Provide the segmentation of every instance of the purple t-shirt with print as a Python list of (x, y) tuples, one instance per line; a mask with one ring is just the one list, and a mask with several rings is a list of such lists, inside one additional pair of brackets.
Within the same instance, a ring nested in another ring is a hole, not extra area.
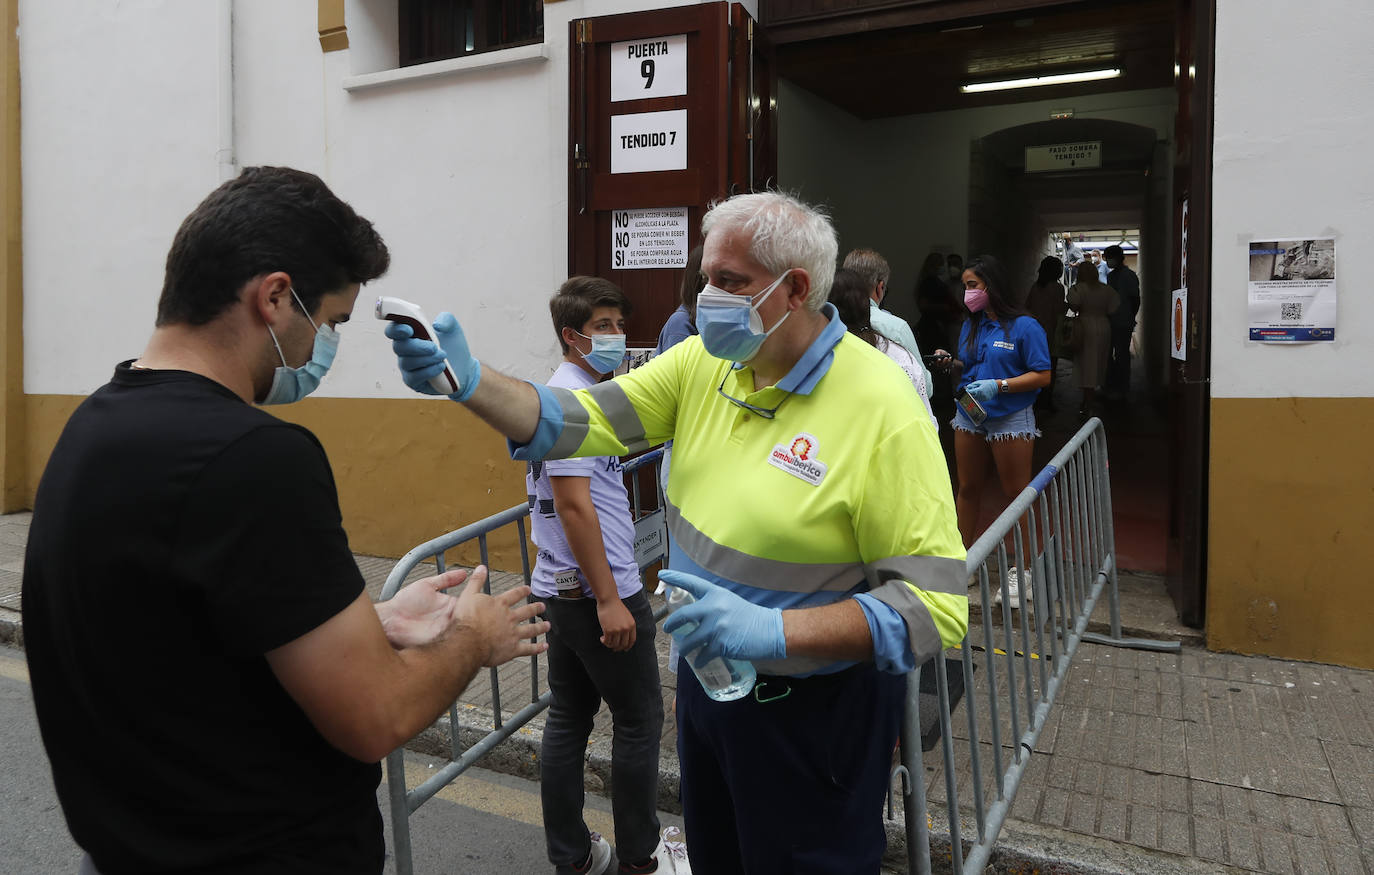
[[(537, 548), (537, 557), (531, 585), (536, 598), (557, 596), (557, 582), (575, 575), (585, 596), (591, 596), (592, 592), (585, 576), (581, 573), (555, 509), (550, 477), (586, 477), (590, 479), (590, 492), (601, 530), (606, 556), (622, 600), (643, 588), (642, 581), (633, 553), (634, 532), (621, 460), (611, 456), (528, 462), (526, 483), (532, 522), (532, 538)], [(564, 362), (547, 382), (548, 386), (575, 390), (595, 385), (595, 379), (576, 364)]]

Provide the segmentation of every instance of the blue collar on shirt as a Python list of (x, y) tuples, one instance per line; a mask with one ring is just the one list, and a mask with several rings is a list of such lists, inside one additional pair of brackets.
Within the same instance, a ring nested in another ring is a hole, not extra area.
[[(820, 313), (828, 315), (828, 323), (787, 374), (775, 386), (781, 391), (798, 394), (809, 395), (833, 363), (833, 348), (843, 337), (847, 330), (834, 305), (828, 302), (822, 305)], [(735, 370), (744, 367), (745, 363), (734, 363)]]

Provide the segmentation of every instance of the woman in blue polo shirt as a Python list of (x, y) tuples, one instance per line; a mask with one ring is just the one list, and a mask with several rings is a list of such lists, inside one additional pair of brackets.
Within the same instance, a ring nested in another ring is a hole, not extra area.
[[(1010, 500), (1031, 481), (1034, 440), (1039, 436), (1032, 407), (1040, 389), (1050, 385), (1051, 365), (1046, 334), (1037, 321), (1013, 302), (1002, 266), (991, 256), (980, 256), (969, 263), (963, 273), (964, 303), (969, 315), (962, 327), (956, 356), (949, 363), (962, 365), (962, 375), (955, 391), (956, 399), (965, 390), (986, 411), (986, 419), (976, 424), (959, 405), (953, 420), (958, 487), (956, 501), (958, 525), (966, 548), (973, 543), (979, 518), (983, 489), (990, 468), (994, 466), (1004, 493)], [(1019, 606), (1021, 584), (1026, 584), (1026, 599), (1031, 597), (1029, 568), (1019, 571), (1014, 567), (1007, 569), (1005, 587), (996, 595), (999, 602), (1004, 595)], [(1023, 547), (1028, 553), (1032, 548), (1023, 527)]]

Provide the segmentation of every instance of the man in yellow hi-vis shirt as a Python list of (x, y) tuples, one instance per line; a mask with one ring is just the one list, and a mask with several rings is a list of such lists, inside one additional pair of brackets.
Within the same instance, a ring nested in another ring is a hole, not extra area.
[(434, 325), (442, 346), (412, 338), (407, 326), (388, 326), (406, 383), (424, 392), (446, 357), (463, 385), (453, 396), (509, 438), (516, 459), (623, 454), (675, 439), (667, 507), (674, 568), (661, 576), (697, 597), (665, 622), (668, 631), (696, 622), (681, 650), (753, 661), (759, 674), (752, 696), (726, 703), (708, 699), (691, 672), (679, 672), (678, 726), (683, 804), (692, 868), (711, 873), (878, 872), (884, 841), (880, 812), (905, 695), (905, 672), (961, 639), (967, 629), (965, 554), (956, 525), (948, 474), (934, 428), (900, 367), (847, 331), (826, 299), (838, 254), (834, 228), (818, 211), (780, 193), (739, 195), (714, 206), (703, 219), (705, 288), (698, 299), (697, 335), (628, 374), (575, 393), (515, 380), (477, 364), (454, 317), (442, 313)]

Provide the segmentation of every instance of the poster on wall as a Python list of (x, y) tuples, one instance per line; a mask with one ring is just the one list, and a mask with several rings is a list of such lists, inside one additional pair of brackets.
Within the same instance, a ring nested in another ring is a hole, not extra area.
[(1248, 288), (1249, 340), (1268, 343), (1334, 342), (1337, 313), (1337, 293), (1335, 263), (1335, 240), (1331, 238), (1291, 238), (1265, 241), (1252, 241), (1249, 246), (1249, 279)]
[(687, 207), (669, 208), (625, 209), (612, 211), (612, 269), (682, 268), (687, 265), (689, 227)]
[(1170, 318), (1171, 332), (1171, 357), (1176, 360), (1187, 361), (1187, 288), (1180, 288), (1172, 292), (1171, 314)]

